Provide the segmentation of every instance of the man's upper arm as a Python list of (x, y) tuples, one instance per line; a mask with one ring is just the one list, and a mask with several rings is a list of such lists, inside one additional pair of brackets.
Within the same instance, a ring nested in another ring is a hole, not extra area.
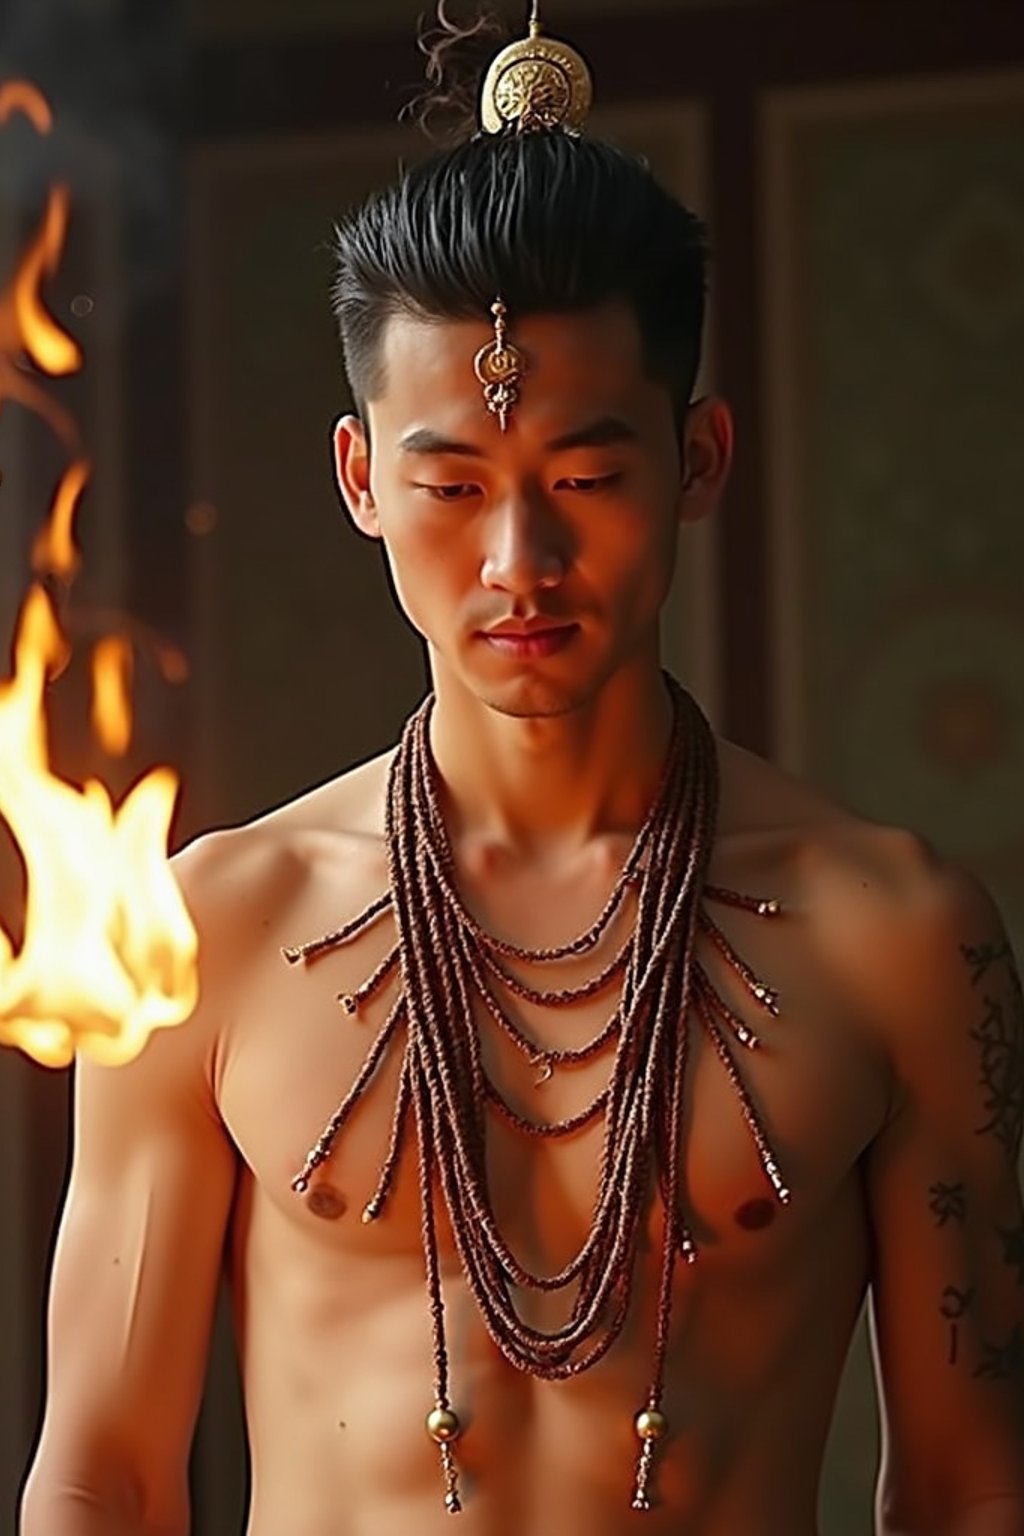
[[(101, 1067), (80, 1058), (76, 1066), (72, 1170), (54, 1258), (50, 1289), (47, 1398), (42, 1435), (26, 1493), (25, 1509), (44, 1509), (71, 1490), (129, 1501), (153, 1528), (186, 1528), (188, 1454), (203, 1383), (225, 1231), (235, 1180), (235, 1154), (213, 1102), (212, 1077), (217, 1001), (201, 925), (200, 1003), (193, 1017), (181, 1026), (156, 1032), (136, 1061), (120, 1068)], [(177, 870), (195, 912), (188, 874), (198, 887), (215, 854), (190, 851)], [(48, 1527), (33, 1511), (34, 1529)]]
[(956, 1521), (968, 1507), (1012, 1494), (1004, 1521), (992, 1530), (1024, 1533), (1024, 1227), (1018, 1172), (1024, 1095), (1024, 1027), (1019, 979), (999, 917), (981, 888), (957, 872), (918, 869), (903, 916), (889, 922), (869, 967), (895, 1085), (892, 1115), (866, 1156), (867, 1191), (874, 1246), (872, 1316), (885, 1426), (878, 1523), (884, 1532), (933, 1533), (973, 1529)]

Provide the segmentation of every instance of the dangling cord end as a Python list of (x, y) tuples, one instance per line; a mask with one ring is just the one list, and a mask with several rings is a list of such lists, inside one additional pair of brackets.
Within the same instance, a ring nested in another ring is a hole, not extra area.
[(312, 1175), (327, 1159), (330, 1154), (337, 1129), (329, 1129), (324, 1132), (308, 1155), (302, 1169), (291, 1181), (291, 1188), (293, 1192), (300, 1195), (306, 1193), (309, 1189)]
[(444, 1503), (448, 1513), (455, 1514), (461, 1512), (462, 1508), (458, 1486), (458, 1472), (452, 1449), (452, 1443), (461, 1432), (461, 1424), (456, 1414), (448, 1407), (437, 1407), (427, 1417), (426, 1425), (428, 1433), (438, 1445), (445, 1487)]
[(448, 1513), (455, 1514), (463, 1511), (458, 1489), (458, 1473), (451, 1447), (446, 1444), (440, 1447), (445, 1487), (445, 1506)]
[(380, 1216), (390, 1192), (404, 1146), (411, 1094), (410, 1075), (407, 1065), (403, 1064), (391, 1130), (388, 1152), (374, 1194), (364, 1207), (362, 1218), (363, 1224), (370, 1224)]
[(649, 1489), (656, 1445), (667, 1433), (668, 1421), (656, 1407), (649, 1407), (636, 1415), (634, 1426), (641, 1443), (632, 1508), (639, 1511), (648, 1511), (653, 1507)]

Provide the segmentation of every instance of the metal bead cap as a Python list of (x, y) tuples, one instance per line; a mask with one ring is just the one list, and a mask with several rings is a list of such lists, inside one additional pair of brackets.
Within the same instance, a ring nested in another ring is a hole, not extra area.
[(449, 1442), (457, 1438), (461, 1430), (461, 1424), (456, 1414), (452, 1410), (436, 1408), (427, 1416), (426, 1425), (428, 1434), (439, 1443)]
[(635, 1420), (635, 1429), (639, 1438), (646, 1441), (651, 1440), (660, 1440), (668, 1431), (668, 1421), (659, 1411), (647, 1409), (637, 1413)]

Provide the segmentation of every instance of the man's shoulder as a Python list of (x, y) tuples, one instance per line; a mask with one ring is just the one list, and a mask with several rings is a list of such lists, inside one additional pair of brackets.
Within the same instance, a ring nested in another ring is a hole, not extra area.
[(807, 907), (813, 923), (833, 952), (845, 955), (859, 968), (886, 978), (896, 966), (910, 975), (929, 969), (966, 941), (966, 935), (999, 922), (995, 906), (981, 882), (966, 868), (940, 852), (926, 837), (908, 827), (871, 822), (846, 812), (808, 836), (803, 853)]
[(951, 987), (963, 971), (965, 950), (981, 942), (1006, 942), (998, 912), (980, 880), (909, 827), (870, 821), (760, 758), (739, 752), (732, 761), (733, 818), (739, 840), (762, 845), (783, 873), (794, 919), (804, 927), (809, 945), (857, 1012), (888, 1021), (892, 1028), (906, 1028), (943, 986)]
[(246, 907), (274, 892), (289, 893), (324, 857), (337, 861), (340, 845), (354, 857), (363, 846), (379, 844), (383, 830), (383, 808), (387, 769), (394, 751), (393, 747), (243, 822), (209, 830), (192, 839), (171, 860), (185, 894), (210, 909), (237, 910), (239, 901)]
[(842, 932), (906, 938), (910, 930), (935, 939), (951, 921), (955, 924), (993, 910), (984, 889), (968, 871), (940, 853), (926, 837), (905, 826), (870, 820), (767, 760), (730, 746), (725, 749), (723, 782), (727, 829), (734, 839), (776, 850), (778, 859), (786, 864), (797, 892), (798, 905), (810, 917)]
[(938, 851), (926, 838), (905, 826), (879, 824), (844, 813), (808, 836), (803, 851), (803, 907), (813, 948), (834, 983), (839, 1000), (890, 1063), (931, 1055), (937, 1068), (950, 1059), (972, 1013), (970, 954), (990, 951), (1005, 954), (1012, 969), (1013, 959), (998, 909), (983, 884), (967, 869)]

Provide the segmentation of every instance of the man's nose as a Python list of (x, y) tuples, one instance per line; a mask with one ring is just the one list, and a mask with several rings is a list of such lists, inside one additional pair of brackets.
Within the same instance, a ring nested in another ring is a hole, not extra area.
[(563, 579), (572, 557), (571, 532), (541, 492), (510, 495), (493, 509), (486, 522), (486, 541), (481, 570), (481, 579), (484, 586), (525, 593), (535, 588), (555, 586)]

